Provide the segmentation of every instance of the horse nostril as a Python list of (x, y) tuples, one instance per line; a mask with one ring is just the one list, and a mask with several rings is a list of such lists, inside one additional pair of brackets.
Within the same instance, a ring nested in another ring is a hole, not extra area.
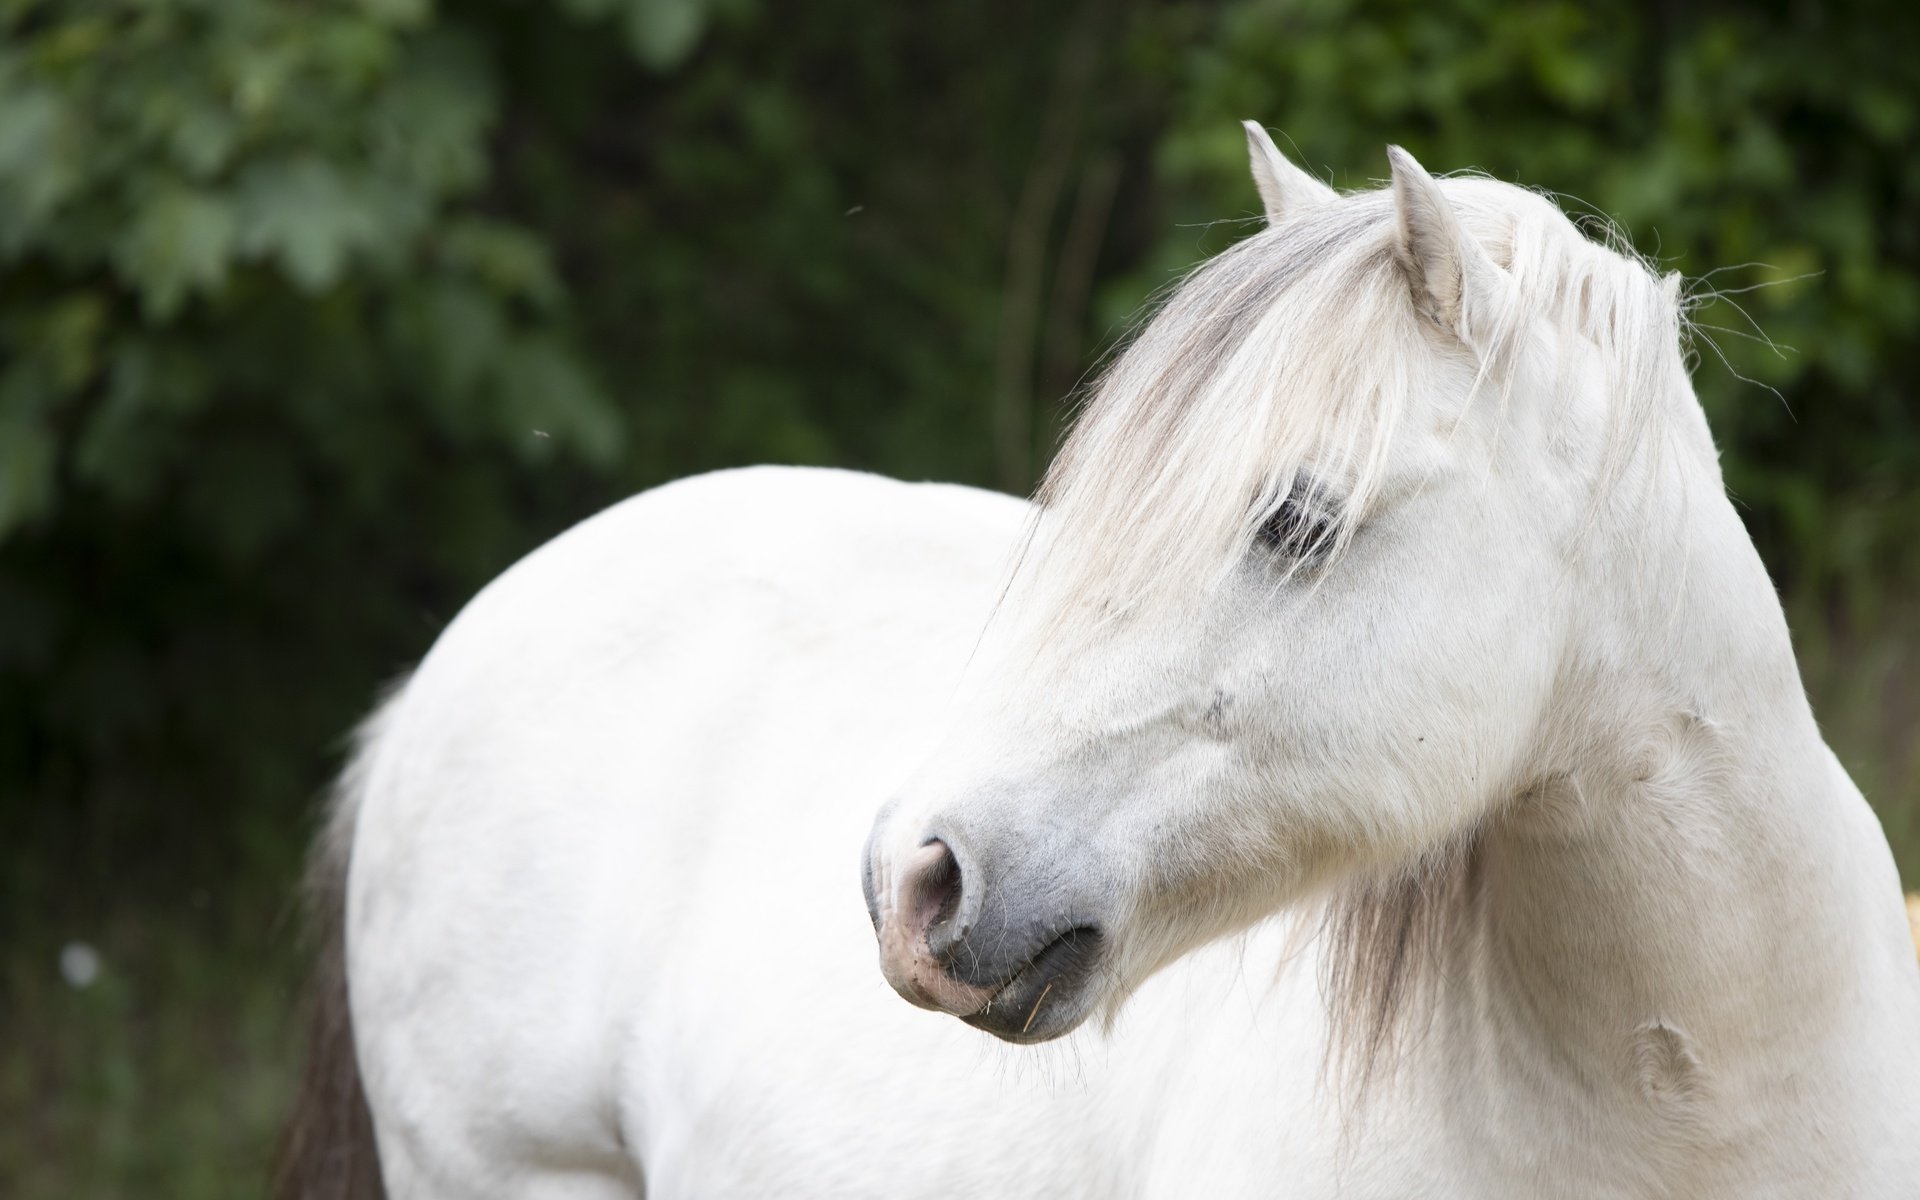
[(971, 866), (962, 869), (963, 856), (939, 838), (930, 838), (918, 848), (894, 860), (891, 874), (882, 858), (875, 871), (883, 879), (881, 905), (884, 911), (878, 937), (881, 968), (888, 983), (905, 998), (918, 1006), (959, 1015), (979, 1012), (994, 995), (986, 980), (975, 981), (956, 970), (955, 954), (972, 959), (964, 953), (980, 902), (978, 875)]
[(933, 929), (953, 916), (958, 907), (962, 889), (962, 875), (958, 862), (946, 844), (938, 839), (931, 839), (916, 851), (906, 864), (901, 883), (901, 903), (904, 917), (909, 927), (927, 936), (930, 944)]

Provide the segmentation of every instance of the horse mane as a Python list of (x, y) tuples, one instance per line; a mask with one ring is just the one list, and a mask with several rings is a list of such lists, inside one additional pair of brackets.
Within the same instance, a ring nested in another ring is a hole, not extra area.
[(1349, 1105), (1357, 1105), (1380, 1074), (1398, 1061), (1410, 1011), (1426, 1011), (1420, 1004), (1441, 980), (1448, 948), (1467, 913), (1481, 877), (1482, 831), (1475, 827), (1399, 868), (1346, 883), (1327, 898), (1318, 913), (1320, 985), (1329, 1020), (1322, 1075), (1337, 1087)]
[[(1322, 562), (1331, 567), (1379, 502), (1395, 435), (1439, 376), (1435, 345), (1394, 254), (1395, 210), (1390, 188), (1311, 208), (1233, 246), (1190, 273), (1103, 375), (1037, 493), (1045, 522), (1024, 555), (1013, 583), (1034, 616), (1035, 652), (1084, 644), (1117, 622), (1169, 612), (1223, 581), (1243, 560), (1269, 507), (1303, 480), (1335, 493)], [(1653, 431), (1676, 427), (1662, 420), (1685, 323), (1676, 274), (1661, 278), (1602, 220), (1597, 243), (1542, 194), (1476, 176), (1442, 182), (1464, 230), (1481, 242), (1512, 287), (1479, 361), (1469, 403), (1515, 404), (1512, 379), (1528, 355), (1538, 370), (1541, 322), (1558, 332), (1562, 349), (1584, 338), (1607, 367), (1608, 413), (1588, 527)], [(1363, 1092), (1378, 1068), (1393, 1065), (1404, 1013), (1437, 983), (1444, 950), (1477, 891), (1482, 833), (1471, 827), (1404, 860), (1345, 881), (1317, 909), (1330, 1073)], [(1525, 396), (1525, 403), (1557, 402), (1569, 379), (1571, 353), (1544, 364), (1558, 382), (1555, 397)]]

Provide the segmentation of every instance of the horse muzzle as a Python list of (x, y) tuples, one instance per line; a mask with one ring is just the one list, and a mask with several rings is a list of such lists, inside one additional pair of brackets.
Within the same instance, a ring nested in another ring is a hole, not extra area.
[(1022, 904), (1019, 887), (991, 886), (986, 873), (941, 837), (929, 837), (890, 869), (874, 843), (869, 845), (863, 878), (869, 911), (875, 923), (883, 975), (901, 996), (918, 1006), (959, 1016), (966, 1023), (1013, 1043), (1034, 1043), (1062, 1036), (1080, 1023), (1091, 1006), (1091, 986), (1105, 956), (1106, 940), (1098, 925), (1061, 918), (1056, 904)]

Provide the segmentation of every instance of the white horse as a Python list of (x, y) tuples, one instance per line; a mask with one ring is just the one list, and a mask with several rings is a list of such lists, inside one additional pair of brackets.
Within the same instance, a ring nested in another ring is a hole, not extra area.
[(290, 1157), (290, 1187), (366, 1180), (372, 1136), (394, 1197), (1887, 1197), (1920, 1195), (1920, 983), (1884, 834), (1815, 728), (1771, 586), (1729, 502), (1683, 362), (1676, 281), (1586, 239), (1540, 195), (1475, 177), (1438, 181), (1393, 149), (1391, 188), (1340, 196), (1294, 167), (1249, 126), (1269, 227), (1198, 269), (1115, 362), (1033, 506), (978, 491), (822, 471), (752, 469), (683, 481), (623, 503), (539, 550), (479, 595), (370, 726), (337, 805), (321, 889), (344, 905), (344, 945)]

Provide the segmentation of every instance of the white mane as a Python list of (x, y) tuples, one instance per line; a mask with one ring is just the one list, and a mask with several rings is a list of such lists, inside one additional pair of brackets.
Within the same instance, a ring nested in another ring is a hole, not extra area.
[(1357, 194), (1299, 213), (1222, 253), (1192, 273), (1102, 379), (1038, 493), (1052, 520), (1047, 542), (1025, 565), (1047, 638), (1086, 636), (1117, 616), (1150, 609), (1217, 582), (1242, 558), (1263, 519), (1306, 478), (1341, 503), (1328, 510), (1328, 551), (1337, 556), (1378, 502), (1396, 431), (1440, 380), (1439, 356), (1455, 352), (1475, 374), (1474, 396), (1491, 391), (1505, 412), (1516, 367), (1529, 354), (1557, 355), (1564, 370), (1572, 337), (1591, 341), (1608, 365), (1609, 435), (1596, 482), (1617, 479), (1656, 411), (1682, 327), (1676, 275), (1659, 282), (1641, 261), (1586, 239), (1551, 202), (1531, 191), (1477, 177), (1442, 184), (1464, 228), (1483, 245), (1510, 285), (1473, 359), (1416, 311), (1395, 247), (1395, 208), (1390, 188)]

